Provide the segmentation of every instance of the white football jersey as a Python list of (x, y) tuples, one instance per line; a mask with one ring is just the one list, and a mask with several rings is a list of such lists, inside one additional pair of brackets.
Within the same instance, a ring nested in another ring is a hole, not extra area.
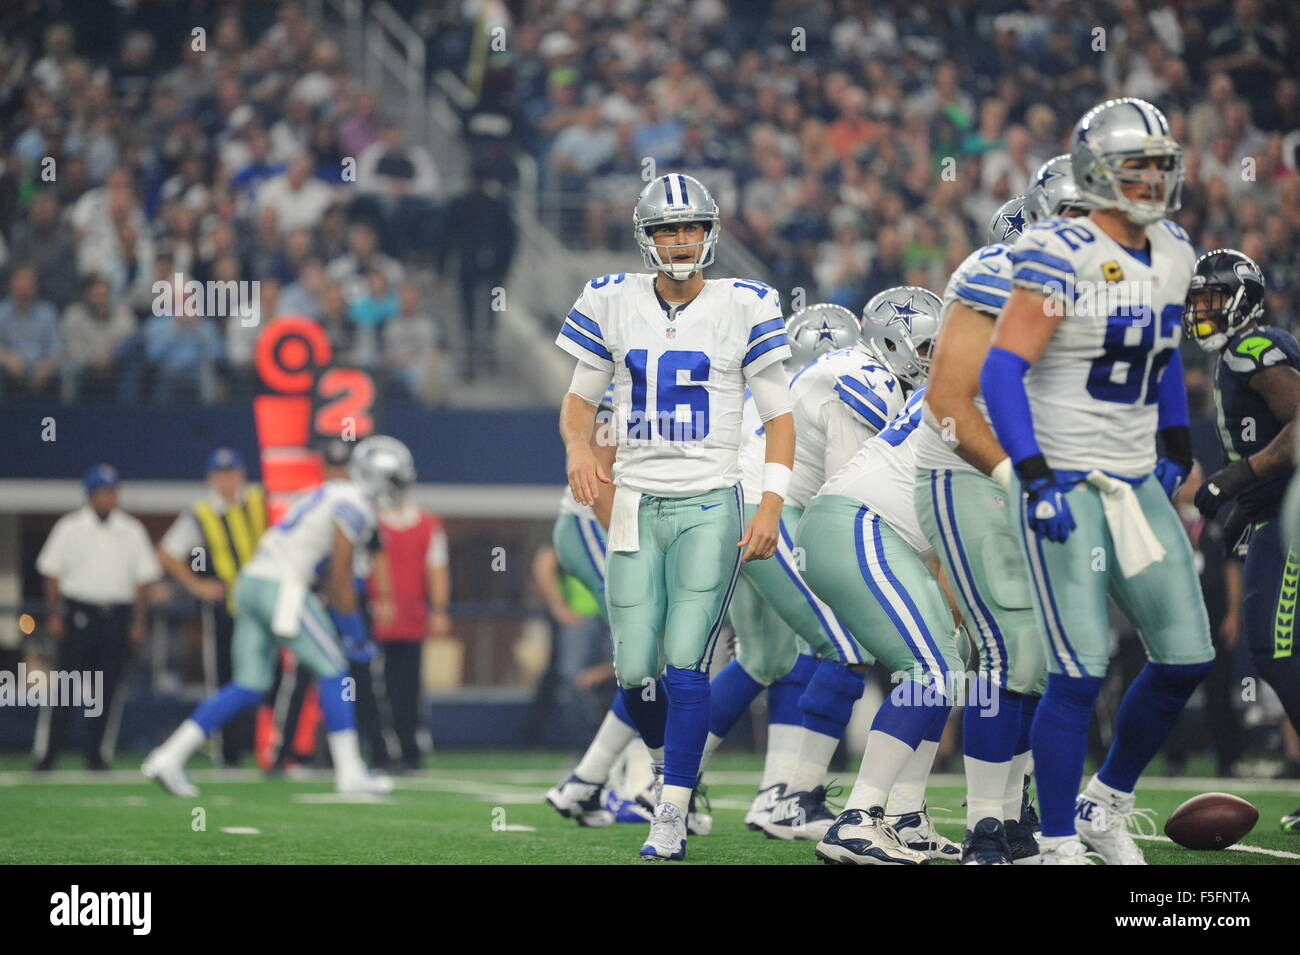
[(747, 389), (744, 398), (741, 427), (742, 442), (738, 458), (738, 462), (740, 470), (743, 500), (746, 505), (759, 505), (762, 495), (763, 472), (766, 456), (766, 442), (764, 438), (764, 426), (752, 396)]
[(354, 553), (363, 551), (375, 530), (377, 521), (373, 507), (357, 485), (347, 480), (331, 480), (297, 496), (281, 521), (264, 532), (253, 557), (245, 569), (250, 575), (277, 580), (291, 579), (310, 586), (331, 554), (335, 527), (340, 529), (354, 545)]
[[(846, 418), (854, 424), (854, 449), (883, 428), (901, 409), (905, 401), (900, 382), (862, 346), (855, 345), (822, 356), (802, 369), (792, 378), (790, 386), (796, 433), (796, 454), (786, 504), (804, 508), (826, 480), (826, 461), (829, 448), (828, 424), (833, 408), (841, 407), (848, 412)], [(851, 452), (844, 452), (841, 461)]]
[(1166, 219), (1145, 228), (1149, 248), (1135, 251), (1121, 246), (1089, 218), (1047, 220), (1026, 230), (1012, 247), (1013, 284), (1053, 298), (1064, 314), (1041, 358), (1027, 372), (1025, 382), (1039, 446), (1052, 469), (1086, 472), (1096, 468), (1120, 477), (1137, 478), (1150, 473), (1155, 465), (1159, 382), (1182, 336), (1181, 317), (1196, 254), (1184, 230)]
[(736, 485), (740, 479), (738, 459), (745, 380), (769, 365), (790, 357), (778, 292), (762, 283), (733, 279), (708, 279), (696, 299), (669, 314), (654, 287), (654, 276), (641, 272), (598, 277), (589, 282), (566, 318), (556, 343), (579, 360), (612, 373), (618, 453), (614, 469), (614, 484), (656, 496), (686, 497)]
[(856, 499), (876, 513), (924, 559), (931, 557), (932, 549), (920, 527), (913, 504), (916, 465), (915, 454), (923, 410), (922, 401), (925, 388), (913, 392), (901, 411), (881, 432), (869, 439), (849, 462), (827, 480), (819, 493), (840, 495)]
[[(942, 296), (944, 313), (956, 302), (996, 319), (1010, 295), (1013, 271), (1009, 256), (1011, 247), (1003, 242), (976, 249), (953, 273)], [(918, 434), (909, 442), (915, 445), (916, 467), (939, 470), (977, 470), (957, 454), (952, 443), (943, 438), (943, 424), (931, 414), (924, 416)], [(987, 422), (989, 418), (983, 397), (977, 393), (973, 402)]]

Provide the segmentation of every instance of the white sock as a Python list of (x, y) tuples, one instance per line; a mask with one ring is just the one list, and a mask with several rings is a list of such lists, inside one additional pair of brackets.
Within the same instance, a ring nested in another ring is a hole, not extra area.
[(327, 734), (328, 744), (337, 779), (366, 774), (366, 767), (361, 756), (358, 736), (356, 730), (340, 730)]
[(716, 735), (710, 732), (707, 737), (702, 754), (700, 766), (702, 773), (711, 760), (714, 754), (725, 738)]
[(660, 804), (669, 803), (673, 804), (684, 814), (688, 811), (691, 795), (693, 791), (693, 787), (685, 787), (666, 784), (663, 788)]
[(166, 760), (183, 766), (193, 754), (206, 740), (206, 735), (200, 726), (191, 719), (186, 719), (158, 749), (161, 756)]
[(779, 782), (789, 783), (797, 768), (799, 756), (799, 731), (803, 728), (794, 724), (777, 723), (769, 725), (768, 742), (763, 775), (758, 789), (765, 789)]
[(584, 781), (590, 783), (603, 784), (607, 782), (614, 763), (632, 739), (637, 735), (637, 731), (620, 719), (612, 712), (608, 712), (589, 746), (573, 773)]
[(868, 737), (868, 741), (854, 786), (846, 805), (846, 809), (866, 810), (875, 806), (884, 807), (896, 779), (915, 751), (902, 741), (882, 731), (872, 730)]
[(926, 787), (938, 749), (938, 741), (922, 740), (897, 777), (888, 797), (887, 815), (900, 815), (913, 812), (919, 812), (925, 804)]
[(1008, 772), (1002, 802), (1003, 819), (1019, 821), (1023, 799), (1024, 778), (1026, 774), (1026, 768), (1031, 758), (1030, 753), (1026, 751), (1013, 757), (1008, 766)]
[(839, 743), (839, 739), (801, 726), (797, 728), (799, 741), (799, 753), (797, 766), (789, 781), (788, 791), (795, 792), (809, 791), (822, 784), (826, 776), (830, 761)]
[[(973, 831), (978, 822), (986, 817), (1001, 820), (1019, 818), (1021, 792), (1020, 785), (1024, 777), (1013, 772), (1017, 760), (996, 763), (965, 756), (964, 760), (967, 785), (967, 828)], [(1016, 807), (1013, 815), (1006, 815), (1005, 805), (1014, 783), (1016, 788), (1015, 803)]]
[(658, 765), (661, 769), (665, 759), (665, 751), (663, 746), (656, 748), (651, 748), (647, 746), (647, 751), (649, 752), (652, 765)]
[(1133, 801), (1135, 795), (1131, 792), (1123, 792), (1113, 788), (1101, 782), (1098, 776), (1094, 774), (1089, 781), (1085, 790), (1093, 795), (1101, 796), (1113, 803), (1122, 805)]

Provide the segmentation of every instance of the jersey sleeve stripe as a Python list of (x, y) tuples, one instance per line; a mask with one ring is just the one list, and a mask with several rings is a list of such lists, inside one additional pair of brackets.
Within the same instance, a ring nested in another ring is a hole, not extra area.
[(742, 360), (742, 369), (755, 359), (778, 347), (789, 346), (787, 337), (783, 332), (779, 334), (774, 334), (750, 348)]
[(956, 296), (966, 304), (975, 303), (1000, 310), (1004, 307), (1007, 299), (1004, 295), (972, 288), (958, 284), (954, 289)]
[(1030, 262), (1049, 267), (1071, 276), (1074, 272), (1074, 266), (1066, 259), (1035, 249), (1016, 249), (1011, 252), (1010, 259), (1013, 266), (1018, 266), (1025, 262)]
[(1011, 280), (1007, 278), (986, 273), (975, 273), (965, 277), (965, 279), (968, 283), (1006, 291), (1010, 291), (1012, 286)]
[(568, 314), (567, 318), (572, 321), (578, 326), (599, 341), (603, 341), (603, 334), (598, 324), (591, 319), (575, 309), (571, 309)]
[(760, 323), (752, 328), (748, 338), (748, 342), (752, 343), (757, 339), (775, 330), (785, 328), (785, 320), (779, 317)]
[(593, 341), (566, 323), (561, 330), (561, 335), (577, 343), (596, 356), (607, 361), (613, 362), (612, 354), (601, 344)]
[(869, 387), (860, 381), (850, 376), (845, 375), (837, 378), (837, 386), (843, 386), (853, 391), (859, 398), (867, 401), (872, 404), (883, 414), (887, 414), (888, 407), (884, 400)]
[(1063, 294), (1065, 290), (1073, 287), (1073, 276), (1062, 277), (1025, 266), (1016, 270), (1014, 275), (1015, 285), (1040, 291), (1045, 294)]
[(867, 423), (878, 430), (884, 429), (886, 423), (884, 416), (878, 413), (862, 401), (857, 396), (844, 386), (846, 379), (840, 379), (835, 386), (835, 391), (840, 400)]

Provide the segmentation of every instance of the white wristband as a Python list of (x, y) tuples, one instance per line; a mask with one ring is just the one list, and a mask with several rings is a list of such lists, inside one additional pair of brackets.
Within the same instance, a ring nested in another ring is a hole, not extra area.
[(784, 499), (787, 495), (789, 485), (792, 475), (791, 469), (785, 465), (777, 462), (765, 462), (763, 474), (763, 489), (764, 493), (770, 492)]
[(995, 480), (1006, 490), (1010, 490), (1011, 479), (1013, 468), (1009, 457), (1005, 457), (994, 467), (991, 473), (991, 477)]

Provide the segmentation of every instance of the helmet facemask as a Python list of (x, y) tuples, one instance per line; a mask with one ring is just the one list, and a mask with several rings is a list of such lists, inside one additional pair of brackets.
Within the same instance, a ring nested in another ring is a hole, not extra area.
[(1217, 352), (1227, 345), (1230, 336), (1227, 329), (1228, 315), (1241, 297), (1242, 289), (1237, 289), (1235, 296), (1223, 285), (1215, 284), (1189, 290), (1183, 321), (1186, 336), (1207, 352)]
[[(712, 264), (720, 226), (720, 222), (691, 218), (673, 220), (662, 220), (642, 225), (638, 223), (637, 240), (647, 266), (677, 281), (684, 281), (696, 272)], [(704, 237), (700, 242), (665, 245), (657, 243), (652, 233), (657, 227), (691, 225), (699, 224), (704, 229)], [(672, 255), (683, 250), (694, 252), (694, 261), (673, 262)]]
[[(1105, 156), (1094, 148), (1099, 181), (1080, 186), (1081, 195), (1100, 208), (1112, 208), (1120, 211), (1135, 224), (1145, 226), (1153, 224), (1181, 208), (1181, 193), (1185, 175), (1182, 149), (1173, 141), (1168, 139), (1167, 148)], [(1146, 193), (1152, 185), (1159, 185), (1161, 199), (1131, 198), (1124, 193), (1124, 185), (1140, 184)], [(1163, 160), (1159, 170), (1125, 167), (1128, 161), (1153, 157)]]

